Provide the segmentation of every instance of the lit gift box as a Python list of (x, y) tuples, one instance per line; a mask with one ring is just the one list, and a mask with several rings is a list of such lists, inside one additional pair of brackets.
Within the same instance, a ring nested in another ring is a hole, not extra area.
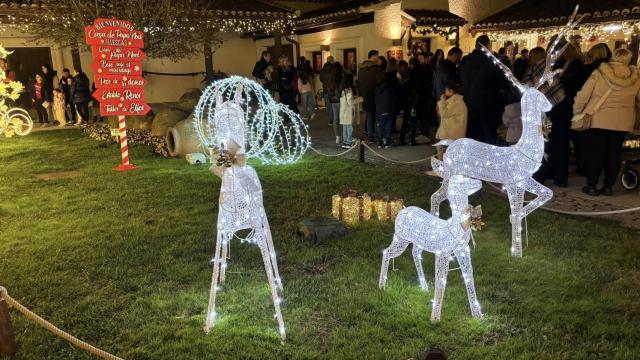
[(350, 225), (354, 225), (371, 218), (372, 209), (371, 198), (367, 193), (362, 194), (352, 190), (348, 190), (332, 196), (332, 211), (333, 217)]
[(402, 199), (390, 198), (386, 195), (385, 197), (376, 199), (372, 201), (372, 207), (377, 219), (381, 221), (394, 221), (398, 214), (404, 207)]

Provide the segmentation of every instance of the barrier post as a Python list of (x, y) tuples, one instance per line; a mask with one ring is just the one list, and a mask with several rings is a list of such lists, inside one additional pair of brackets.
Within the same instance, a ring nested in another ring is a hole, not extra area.
[(122, 163), (114, 168), (114, 170), (120, 171), (124, 171), (131, 170), (139, 168), (129, 162), (128, 147), (126, 132), (126, 125), (125, 116), (121, 115), (118, 116), (119, 122), (119, 137), (120, 147), (121, 153)]
[(363, 139), (359, 139), (358, 142), (358, 148), (359, 152), (358, 157), (359, 162), (364, 163), (365, 161), (365, 152), (364, 141)]
[(17, 350), (15, 335), (10, 316), (8, 307), (6, 301), (2, 298), (2, 294), (0, 292), (0, 358), (4, 358), (6, 357), (10, 358), (14, 356)]

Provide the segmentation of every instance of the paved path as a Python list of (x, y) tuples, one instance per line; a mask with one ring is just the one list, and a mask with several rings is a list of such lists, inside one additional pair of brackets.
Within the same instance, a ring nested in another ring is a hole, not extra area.
[[(622, 188), (619, 182), (614, 188), (614, 196), (607, 197), (603, 196), (593, 197), (582, 193), (581, 188), (584, 184), (585, 179), (572, 173), (569, 180), (569, 188), (560, 188), (549, 182), (545, 183), (554, 193), (554, 197), (547, 205), (551, 208), (565, 211), (578, 212), (593, 212), (619, 210), (640, 206), (640, 191), (628, 191)], [(316, 118), (309, 124), (313, 147), (319, 151), (328, 154), (335, 154), (345, 151), (336, 143), (332, 128), (327, 125), (326, 117), (323, 109), (316, 112)], [(435, 153), (435, 148), (425, 142), (425, 139), (419, 139), (419, 144), (415, 146), (395, 146), (389, 149), (377, 149), (374, 144), (368, 144), (379, 154), (390, 159), (405, 162), (409, 162), (430, 157)], [(380, 163), (412, 173), (427, 176), (425, 172), (431, 168), (428, 160), (415, 164), (400, 164), (385, 160), (374, 154), (366, 148), (365, 153), (365, 161)], [(602, 216), (597, 216), (616, 220), (628, 227), (640, 229), (640, 211), (628, 213)], [(342, 157), (356, 160), (359, 152), (355, 149)], [(393, 139), (397, 143), (398, 135), (396, 134)], [(484, 186), (491, 191), (497, 191), (490, 187)], [(359, 134), (357, 128), (353, 134)]]

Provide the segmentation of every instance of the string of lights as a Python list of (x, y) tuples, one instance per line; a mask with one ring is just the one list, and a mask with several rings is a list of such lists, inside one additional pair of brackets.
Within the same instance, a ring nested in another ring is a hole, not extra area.
[(383, 257), (379, 282), (379, 288), (384, 289), (386, 285), (388, 269), (390, 260), (401, 255), (411, 243), (413, 247), (412, 253), (421, 286), (424, 291), (428, 291), (428, 284), (425, 277), (422, 262), (422, 252), (426, 251), (435, 254), (435, 292), (431, 317), (432, 323), (440, 320), (443, 299), (449, 268), (449, 262), (455, 258), (460, 266), (467, 290), (472, 315), (477, 318), (482, 318), (481, 308), (476, 296), (469, 244), (471, 239), (473, 208), (469, 205), (468, 197), (481, 189), (482, 185), (480, 181), (454, 174), (451, 178), (447, 191), (447, 197), (451, 206), (452, 216), (447, 220), (441, 219), (418, 207), (409, 207), (400, 211), (396, 220), (393, 240), (390, 246), (383, 251)]

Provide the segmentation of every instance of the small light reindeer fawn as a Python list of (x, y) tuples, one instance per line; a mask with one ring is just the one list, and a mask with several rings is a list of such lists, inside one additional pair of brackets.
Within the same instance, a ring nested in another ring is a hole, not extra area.
[[(489, 182), (502, 184), (508, 195), (511, 209), (512, 237), (511, 255), (522, 257), (522, 220), (532, 212), (543, 205), (552, 198), (553, 192), (532, 178), (541, 165), (544, 154), (544, 136), (542, 130), (542, 114), (552, 109), (551, 105), (543, 93), (537, 89), (545, 83), (551, 83), (560, 70), (552, 71), (552, 66), (565, 49), (568, 44), (557, 50), (559, 41), (563, 38), (567, 31), (573, 29), (582, 19), (575, 20), (578, 8), (575, 11), (552, 45), (547, 55), (544, 73), (537, 83), (535, 87), (527, 87), (517, 81), (509, 69), (505, 66), (487, 49), (482, 49), (493, 61), (497, 66), (501, 67), (510, 81), (523, 92), (521, 101), (523, 130), (521, 137), (515, 145), (508, 147), (498, 147), (466, 138), (456, 140), (452, 142), (445, 140), (438, 144), (449, 145), (442, 161), (432, 157), (432, 166), (435, 172), (443, 178), (442, 186), (431, 196), (431, 213), (438, 216), (440, 203), (445, 200), (451, 176), (460, 175)], [(524, 192), (535, 194), (536, 198), (524, 206)]]
[(413, 245), (412, 253), (422, 290), (428, 291), (428, 287), (422, 266), (421, 253), (425, 251), (436, 254), (435, 269), (435, 293), (431, 321), (436, 322), (440, 320), (440, 316), (451, 256), (455, 256), (460, 266), (467, 290), (472, 315), (477, 318), (483, 317), (480, 306), (477, 300), (474, 283), (469, 244), (471, 233), (471, 215), (474, 209), (469, 205), (468, 197), (481, 189), (482, 182), (459, 175), (454, 175), (449, 180), (447, 191), (447, 196), (451, 205), (452, 215), (450, 219), (444, 220), (437, 217), (418, 207), (409, 207), (404, 209), (399, 213), (395, 223), (395, 231), (391, 245), (383, 251), (383, 257), (379, 282), (379, 288), (384, 289), (386, 284), (389, 261), (403, 253), (409, 244)]

